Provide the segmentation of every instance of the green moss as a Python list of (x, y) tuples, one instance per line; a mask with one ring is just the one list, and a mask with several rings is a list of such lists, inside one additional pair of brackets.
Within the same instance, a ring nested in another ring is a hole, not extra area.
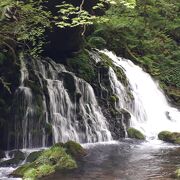
[(115, 104), (119, 99), (116, 95), (112, 95), (112, 97), (111, 95), (109, 99), (112, 104)]
[(34, 163), (27, 163), (23, 165), (18, 168), (14, 171), (13, 171), (12, 175), (16, 177), (23, 177), (25, 173), (26, 172), (30, 169), (31, 169), (37, 165)]
[(112, 67), (113, 67), (113, 65), (112, 61), (108, 56), (103, 53), (99, 52), (99, 54), (101, 58), (101, 63), (100, 61), (101, 65), (109, 67), (109, 66)]
[(124, 72), (121, 68), (113, 66), (115, 67), (113, 68), (116, 74), (118, 79), (123, 85), (128, 86), (128, 81)]
[(138, 130), (134, 128), (130, 128), (127, 130), (128, 136), (128, 137), (137, 139), (144, 140), (145, 138), (145, 136)]
[(20, 167), (13, 172), (12, 175), (17, 176), (24, 177), (22, 178), (27, 179), (29, 178), (34, 179), (49, 175), (50, 174), (55, 172), (56, 170), (61, 169), (61, 170), (66, 169), (72, 169), (77, 168), (77, 166), (76, 161), (70, 156), (72, 155), (67, 154), (64, 148), (60, 146), (54, 146), (47, 150), (44, 150), (39, 157), (31, 163), (28, 163)]
[(167, 142), (178, 144), (180, 144), (180, 133), (176, 132), (163, 131), (159, 133), (158, 136), (159, 139)]
[(78, 158), (79, 158), (86, 155), (86, 152), (84, 148), (79, 144), (73, 141), (68, 141), (68, 142), (64, 144), (64, 146), (66, 149), (66, 151), (67, 153), (72, 155), (73, 157)]
[(175, 173), (175, 178), (180, 179), (180, 168), (176, 170)]
[(159, 139), (164, 141), (168, 138), (166, 137), (170, 137), (171, 133), (172, 132), (167, 131), (163, 131), (159, 133), (158, 136)]
[(27, 180), (32, 179), (30, 180), (35, 180), (37, 176), (37, 172), (35, 168), (31, 168), (29, 169), (26, 171), (25, 171), (23, 179)]
[(80, 77), (84, 79), (88, 82), (91, 82), (95, 76), (94, 68), (90, 59), (88, 52), (87, 52), (84, 50), (82, 51), (78, 54), (72, 58), (71, 58), (67, 60), (67, 63), (71, 71), (72, 70), (74, 72)]
[(95, 37), (90, 37), (88, 41), (89, 46), (91, 47), (100, 49), (105, 48), (106, 42), (102, 37), (97, 37), (93, 36)]
[(38, 178), (51, 174), (55, 172), (55, 168), (52, 166), (48, 164), (44, 164), (40, 166), (39, 166), (36, 171), (36, 173)]

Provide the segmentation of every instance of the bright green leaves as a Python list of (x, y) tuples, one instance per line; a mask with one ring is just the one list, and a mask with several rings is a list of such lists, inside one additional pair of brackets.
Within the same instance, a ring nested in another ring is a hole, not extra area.
[[(14, 46), (16, 46), (20, 45), (26, 47), (26, 49), (31, 48), (30, 52), (32, 55), (40, 53), (42, 50), (42, 45), (43, 47), (45, 41), (43, 36), (46, 29), (46, 28), (50, 28), (50, 19), (49, 21), (50, 14), (48, 11), (44, 11), (41, 6), (40, 6), (38, 1), (36, 2), (32, 2), (30, 1), (27, 3), (11, 0), (1, 0), (0, 5), (1, 20), (0, 23), (1, 28), (0, 30), (0, 34), (3, 38), (0, 39), (0, 47), (7, 47), (12, 50), (13, 50)], [(9, 43), (9, 39), (11, 39), (11, 43)], [(14, 45), (12, 47), (12, 41)]]
[(59, 7), (58, 14), (60, 16), (55, 16), (54, 19), (55, 23), (59, 28), (72, 27), (80, 26), (84, 25), (88, 25), (93, 24), (93, 22), (96, 18), (96, 17), (91, 15), (86, 11), (79, 8), (81, 7), (75, 7), (71, 4), (66, 4), (65, 2), (62, 4), (57, 6), (58, 9)]

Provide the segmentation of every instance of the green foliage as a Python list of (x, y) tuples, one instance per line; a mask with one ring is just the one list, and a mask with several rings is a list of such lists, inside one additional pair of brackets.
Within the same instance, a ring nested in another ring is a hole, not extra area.
[(1, 26), (0, 33), (0, 47), (3, 48), (8, 48), (15, 57), (16, 52), (15, 51), (17, 45), (22, 46), (27, 48), (30, 47), (33, 49), (30, 51), (32, 54), (36, 54), (37, 52), (41, 52), (43, 44), (44, 44), (44, 38), (43, 36), (46, 29), (45, 27), (50, 27), (50, 19), (49, 21), (50, 13), (48, 12), (43, 10), (42, 6), (40, 6), (39, 1), (25, 1), (27, 2), (12, 0), (1, 0), (0, 5), (0, 18), (1, 16), (0, 25)]
[(71, 4), (66, 4), (64, 1), (63, 4), (57, 6), (57, 8), (59, 8), (58, 14), (59, 15), (54, 17), (55, 23), (59, 28), (72, 27), (80, 26), (84, 25), (88, 25), (93, 24), (93, 21), (96, 17), (89, 14), (87, 11), (80, 9), (80, 7), (75, 7)]
[(174, 0), (162, 0), (158, 1), (154, 0), (137, 0), (135, 5), (135, 1), (118, 1), (107, 11), (106, 15), (102, 17), (108, 19), (108, 21), (102, 24), (96, 24), (95, 30), (91, 37), (92, 38), (102, 38), (106, 43), (100, 48), (106, 48), (113, 51), (117, 54), (124, 57), (129, 58), (133, 60), (142, 66), (157, 79), (160, 81), (164, 88), (180, 88), (180, 62), (179, 60), (180, 56), (179, 37), (180, 31), (179, 27), (180, 21), (180, 1)]
[(134, 128), (130, 128), (127, 130), (128, 136), (128, 137), (137, 139), (144, 140), (145, 138), (145, 136), (138, 130)]
[(88, 41), (90, 47), (95, 48), (102, 49), (104, 46), (105, 48), (106, 42), (103, 38), (99, 37), (91, 37)]

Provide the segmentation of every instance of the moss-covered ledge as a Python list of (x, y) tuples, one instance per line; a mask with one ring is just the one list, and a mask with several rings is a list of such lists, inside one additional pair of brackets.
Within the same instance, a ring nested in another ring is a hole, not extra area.
[(59, 170), (70, 170), (78, 168), (77, 159), (81, 158), (86, 155), (86, 151), (83, 149), (81, 145), (73, 141), (70, 141), (66, 143), (65, 144), (61, 143), (56, 144), (50, 148), (39, 153), (39, 157), (38, 157), (33, 161), (25, 164), (16, 169), (11, 175), (15, 177), (21, 177), (25, 180), (36, 180), (54, 173)]

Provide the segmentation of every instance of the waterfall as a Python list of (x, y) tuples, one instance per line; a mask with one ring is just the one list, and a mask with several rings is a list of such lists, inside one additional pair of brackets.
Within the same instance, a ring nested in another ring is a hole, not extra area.
[(149, 138), (155, 138), (159, 132), (164, 130), (175, 131), (180, 132), (180, 114), (179, 110), (175, 108), (170, 106), (164, 94), (158, 85), (158, 83), (154, 80), (152, 78), (149, 74), (145, 72), (138, 66), (129, 60), (118, 57), (111, 52), (106, 50), (101, 52), (107, 55), (112, 60), (114, 65), (122, 69), (126, 75), (133, 96), (133, 100), (129, 101), (128, 95), (125, 87), (118, 81), (114, 71), (110, 68), (110, 76), (112, 89), (114, 89), (114, 93), (117, 95), (120, 100), (119, 102), (119, 106), (129, 111), (131, 115), (131, 126), (136, 128), (140, 130)]
[[(93, 88), (85, 81), (77, 77), (72, 73), (67, 71), (63, 65), (57, 64), (48, 58), (44, 61), (39, 59), (32, 59), (28, 61), (24, 58), (21, 62), (21, 82), (19, 87), (16, 92), (13, 108), (15, 127), (15, 147), (31, 148), (36, 147), (48, 146), (48, 144), (60, 142), (65, 142), (69, 140), (73, 140), (77, 142), (84, 143), (107, 141), (112, 140), (111, 134), (109, 130), (109, 125), (106, 119), (103, 115), (96, 99)], [(51, 133), (47, 132), (51, 130)]]

